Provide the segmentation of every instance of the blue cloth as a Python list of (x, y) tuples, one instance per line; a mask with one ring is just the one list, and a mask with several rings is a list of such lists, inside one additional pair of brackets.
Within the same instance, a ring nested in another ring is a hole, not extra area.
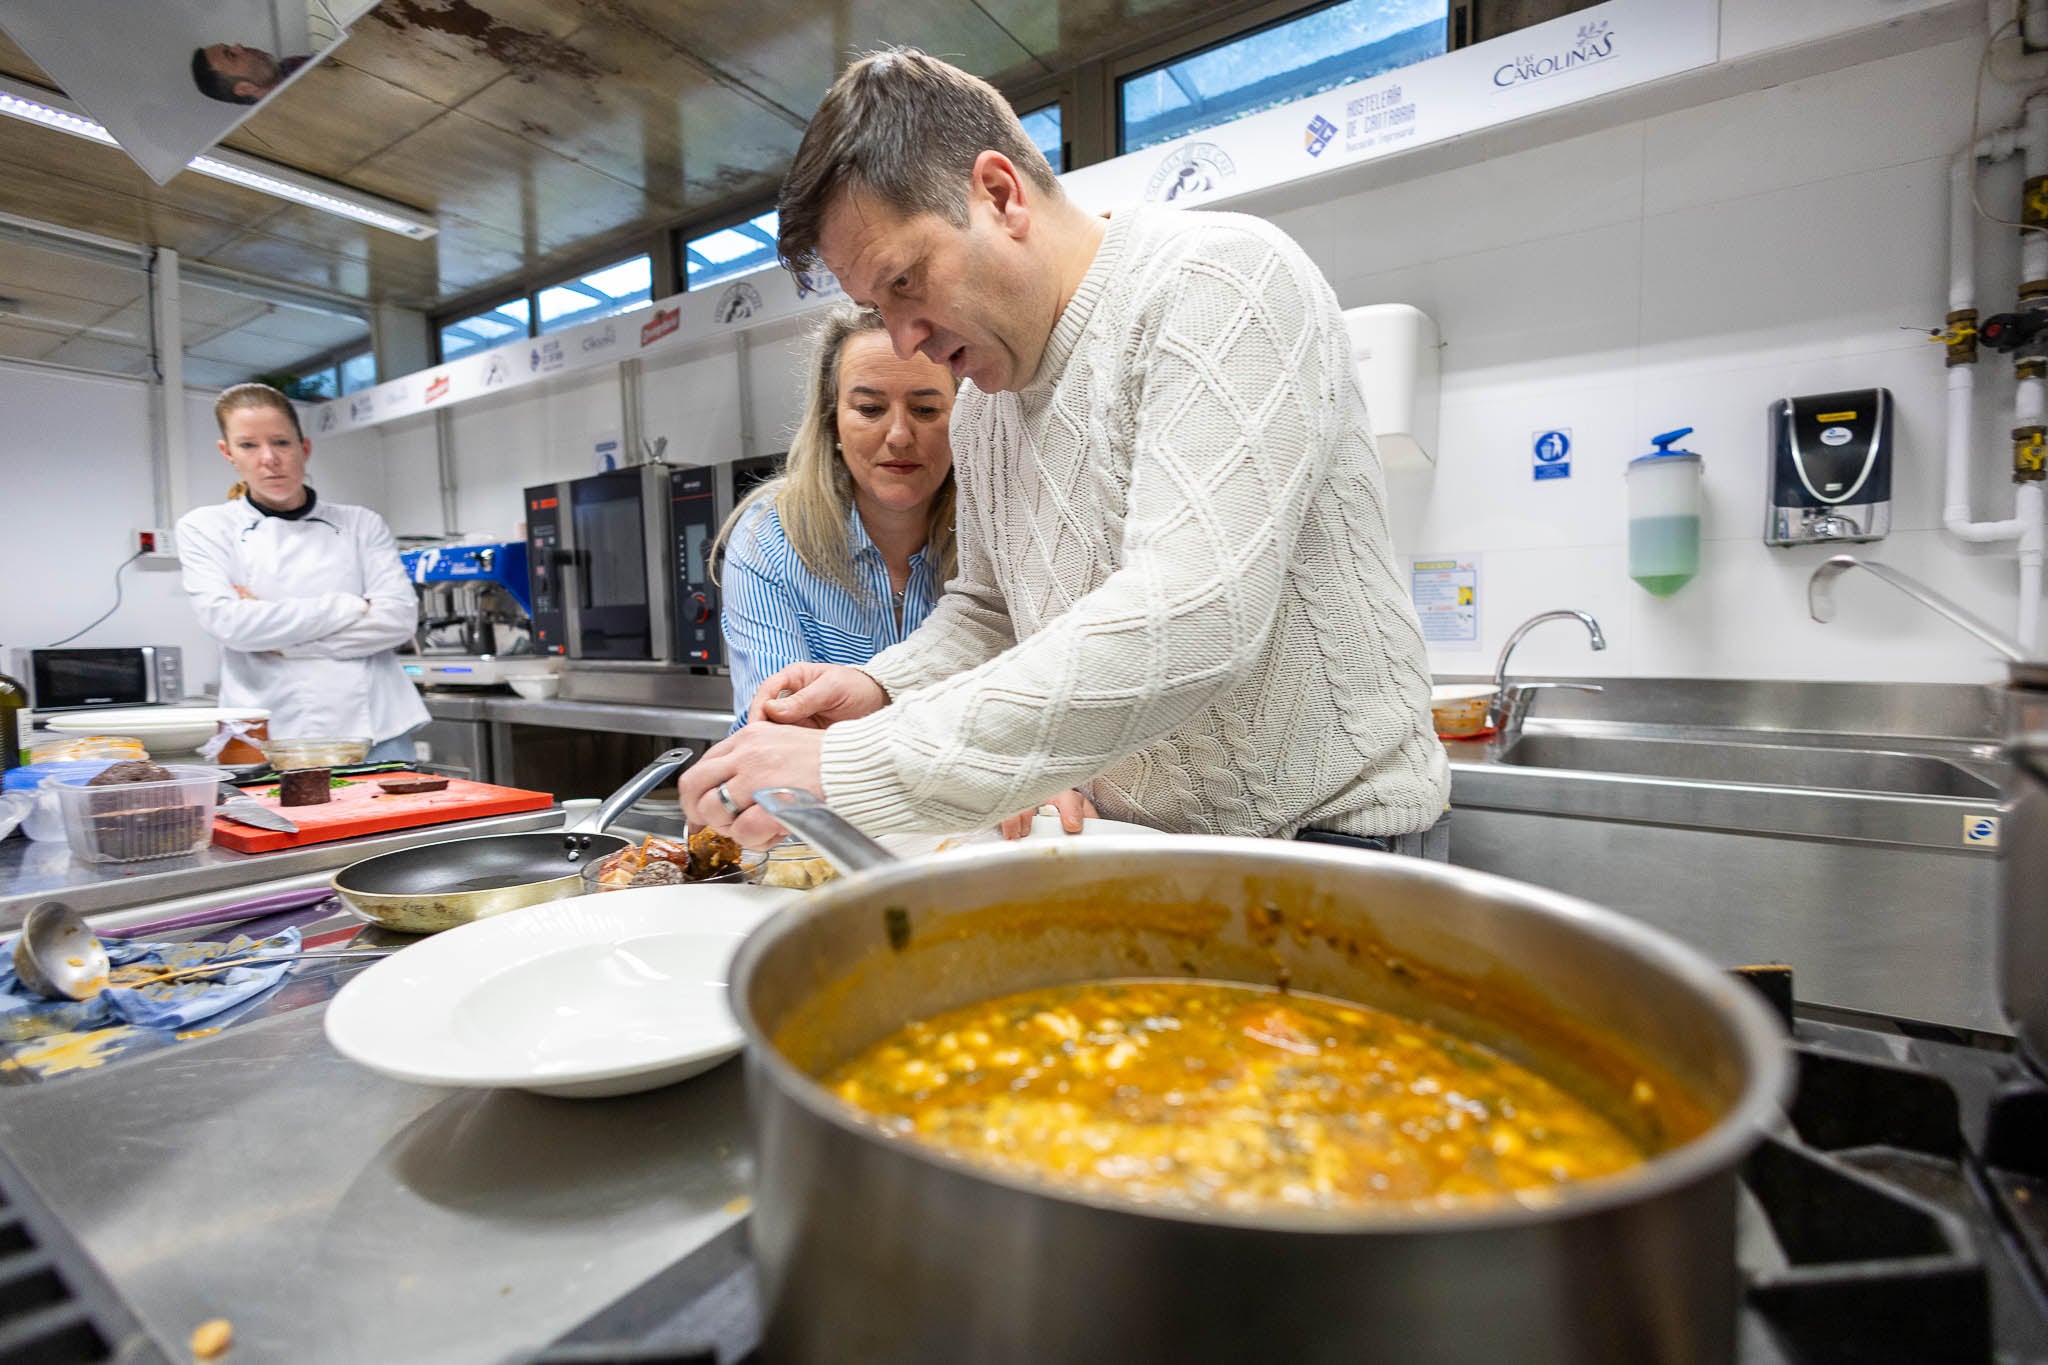
[(363, 762), (376, 763), (391, 761), (416, 762), (418, 755), (417, 743), (412, 736), (413, 732), (409, 732), (377, 742), (367, 753)]
[[(226, 969), (223, 975), (135, 988), (109, 987), (87, 1002), (53, 1001), (38, 995), (21, 982), (12, 964), (13, 937), (0, 946), (0, 1023), (45, 1019), (73, 1032), (125, 1023), (155, 1029), (181, 1029), (243, 1002), (277, 984), (290, 970), (291, 962)], [(196, 964), (211, 958), (271, 956), (298, 951), (301, 931), (292, 928), (256, 942), (241, 935), (225, 944), (213, 942), (147, 942), (105, 941), (110, 963), (116, 968), (139, 963), (174, 965)]]
[(897, 621), (886, 563), (867, 533), (857, 511), (849, 511), (848, 533), (855, 575), (863, 590), (858, 595), (806, 568), (789, 541), (771, 500), (757, 505), (735, 529), (729, 541), (721, 581), (721, 620), (734, 687), (735, 731), (743, 725), (754, 694), (765, 679), (794, 662), (816, 662), (860, 666), (908, 636), (928, 615), (943, 587), (924, 549), (911, 556), (900, 626)]

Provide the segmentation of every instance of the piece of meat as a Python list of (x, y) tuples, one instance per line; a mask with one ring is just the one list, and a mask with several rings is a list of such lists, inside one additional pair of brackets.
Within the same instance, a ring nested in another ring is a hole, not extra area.
[(280, 774), (278, 791), (279, 805), (286, 807), (297, 807), (328, 803), (330, 796), (331, 769), (323, 767), (291, 770)]
[(741, 857), (741, 848), (735, 841), (716, 830), (705, 828), (690, 835), (688, 841), (690, 880), (699, 881), (727, 874), (738, 868)]
[(173, 780), (173, 775), (161, 765), (145, 760), (127, 760), (115, 763), (90, 779), (86, 785), (95, 787), (145, 782)]

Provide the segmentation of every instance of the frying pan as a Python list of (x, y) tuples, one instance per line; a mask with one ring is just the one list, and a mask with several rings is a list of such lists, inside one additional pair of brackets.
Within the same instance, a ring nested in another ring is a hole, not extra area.
[(662, 753), (608, 797), (586, 821), (572, 829), (471, 837), (379, 855), (347, 866), (332, 878), (333, 890), (356, 912), (379, 925), (405, 933), (431, 933), (517, 908), (580, 894), (584, 864), (627, 848), (631, 841), (602, 831), (623, 811), (656, 786), (678, 773), (693, 756), (693, 750), (682, 746)]

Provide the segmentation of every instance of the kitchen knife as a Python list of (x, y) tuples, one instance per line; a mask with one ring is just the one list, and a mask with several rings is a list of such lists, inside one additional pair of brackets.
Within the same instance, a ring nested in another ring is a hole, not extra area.
[(298, 827), (293, 821), (255, 799), (243, 794), (231, 785), (223, 782), (220, 786), (220, 799), (217, 806), (218, 812), (242, 823), (268, 830), (289, 833), (298, 833)]

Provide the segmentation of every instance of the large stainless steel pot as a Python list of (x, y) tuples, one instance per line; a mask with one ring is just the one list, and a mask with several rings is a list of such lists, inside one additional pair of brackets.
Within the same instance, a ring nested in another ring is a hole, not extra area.
[(1997, 961), (2001, 1002), (2006, 1016), (2034, 1068), (2048, 1075), (2048, 662), (2016, 662), (2009, 665), (2011, 685), (2007, 692), (2010, 772), (2004, 826), (1999, 838), (2002, 872)]
[[(1662, 933), (1580, 901), (1466, 869), (1290, 842), (1215, 838), (1099, 839), (987, 849), (867, 872), (821, 889), (753, 934), (735, 962), (731, 1000), (743, 1028), (758, 1176), (753, 1228), (770, 1362), (1289, 1362), (1687, 1363), (1731, 1360), (1738, 1293), (1733, 1227), (1737, 1168), (1788, 1086), (1788, 1063), (1778, 1026), (1749, 990)], [(1694, 1134), (1626, 1175), (1566, 1188), (1554, 1205), (1337, 1218), (1299, 1213), (1196, 1216), (1095, 1199), (992, 1173), (881, 1133), (818, 1085), (813, 1076), (913, 1019), (1008, 992), (1079, 979), (1194, 975), (1315, 991), (1434, 1019), (1530, 1061), (1649, 1136)], [(1658, 1102), (1633, 1112), (1623, 1097), (1638, 1076), (1650, 1080)]]

